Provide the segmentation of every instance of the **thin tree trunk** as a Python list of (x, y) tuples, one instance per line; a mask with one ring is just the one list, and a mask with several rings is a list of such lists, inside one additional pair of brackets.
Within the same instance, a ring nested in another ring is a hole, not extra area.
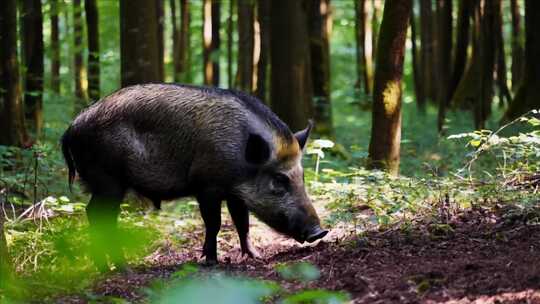
[(506, 104), (510, 104), (512, 98), (507, 83), (507, 78), (506, 74), (507, 72), (504, 47), (503, 32), (502, 4), (501, 0), (492, 0), (494, 7), (494, 18), (493, 29), (494, 39), (495, 49), (494, 47), (495, 55), (497, 84), (499, 95), (499, 101), (502, 106), (506, 101)]
[(373, 86), (373, 51), (372, 28), (370, 25), (368, 17), (369, 3), (367, 0), (355, 0), (356, 24), (355, 28), (356, 32), (357, 81), (356, 85), (359, 89), (363, 81), (364, 93), (367, 95), (371, 95)]
[(227, 74), (228, 88), (233, 88), (234, 83), (233, 64), (233, 40), (234, 28), (233, 21), (235, 4), (235, 0), (229, 0), (229, 15), (227, 21)]
[[(422, 80), (424, 88), (425, 101), (429, 98), (433, 100), (433, 83), (432, 79), (435, 74), (434, 65), (434, 47), (432, 27), (432, 13), (431, 0), (420, 0), (420, 21), (421, 25), (420, 29), (421, 45), (421, 59)], [(425, 105), (420, 105), (420, 107), (425, 107)]]
[(268, 76), (270, 48), (270, 10), (271, 0), (259, 0), (258, 5), (258, 18), (260, 26), (260, 38), (261, 42), (260, 51), (260, 56), (258, 66), (257, 86), (255, 94), (259, 99), (268, 104), (268, 91), (267, 87), (268, 81)]
[(60, 56), (59, 33), (59, 15), (58, 0), (50, 0), (50, 20), (51, 34), (50, 39), (51, 59), (51, 74), (50, 78), (51, 82), (51, 88), (56, 94), (60, 94)]
[(181, 18), (180, 23), (179, 50), (179, 71), (180, 73), (179, 80), (183, 82), (191, 82), (190, 63), (190, 19), (189, 4), (188, 0), (180, 0), (180, 16)]
[(219, 51), (220, 40), (219, 36), (220, 16), (220, 3), (216, 0), (204, 0), (203, 5), (203, 39), (204, 83), (206, 85), (219, 86), (219, 60), (217, 55)]
[(421, 78), (422, 72), (420, 68), (417, 42), (417, 29), (416, 20), (414, 14), (414, 10), (411, 13), (411, 18), (410, 22), (411, 26), (411, 38), (412, 46), (411, 50), (412, 56), (412, 63), (414, 83), (415, 93), (417, 102), (416, 103), (419, 110), (423, 115), (425, 112), (425, 99), (423, 83)]
[(540, 62), (537, 55), (540, 54), (540, 31), (537, 30), (540, 28), (540, 2), (535, 0), (525, 0), (525, 62), (523, 79), (520, 86), (517, 91), (515, 97), (505, 115), (506, 120), (512, 119), (532, 109), (540, 109)]
[(437, 82), (437, 100), (439, 105), (438, 114), (438, 132), (442, 134), (446, 115), (446, 110), (449, 105), (450, 96), (451, 66), (452, 42), (452, 0), (440, 0), (435, 3), (437, 3), (437, 27), (438, 31), (437, 38), (437, 56), (436, 54), (438, 69), (436, 76)]
[(154, 2), (143, 0), (121, 0), (120, 3), (121, 63), (122, 87), (137, 84), (160, 81), (160, 74), (159, 65), (162, 64), (159, 54), (158, 29), (156, 6)]
[(519, 4), (517, 0), (511, 0), (512, 26), (512, 66), (511, 70), (512, 74), (512, 90), (516, 92), (521, 82), (524, 68), (524, 51), (522, 41), (521, 18), (519, 7)]
[(402, 0), (398, 1), (389, 1), (385, 4), (378, 45), (377, 61), (375, 71), (374, 102), (371, 138), (369, 148), (370, 167), (386, 169), (390, 174), (397, 175), (399, 171), (401, 130), (401, 96), (402, 92), (401, 83), (403, 72), (403, 64), (405, 49), (405, 44), (412, 5), (412, 0)]
[(238, 49), (237, 82), (236, 87), (240, 90), (249, 93), (251, 93), (253, 89), (253, 72), (254, 50), (254, 2), (251, 0), (238, 0), (238, 33), (239, 37), (238, 42)]
[(311, 71), (313, 84), (315, 125), (316, 130), (319, 134), (333, 137), (333, 131), (330, 92), (330, 46), (329, 46), (331, 14), (330, 0), (313, 0), (310, 2), (308, 18), (310, 41), (311, 65)]
[[(385, 2), (380, 0), (372, 0), (371, 19), (371, 30), (368, 30), (369, 27), (366, 27), (366, 39), (371, 39), (371, 46), (372, 50), (371, 55), (371, 62), (376, 64), (376, 58), (378, 42), (378, 38), (380, 26), (380, 18)], [(373, 79), (371, 82), (371, 93), (373, 89)], [(368, 36), (370, 31), (371, 37)]]
[(21, 2), (21, 36), (22, 62), (26, 70), (24, 98), (26, 120), (29, 124), (29, 126), (35, 133), (36, 138), (39, 138), (43, 122), (43, 104), (42, 100), (43, 88), (43, 77), (44, 69), (43, 60), (44, 54), (42, 26), (43, 22), (41, 0), (25, 0)]
[(22, 146), (27, 145), (28, 138), (25, 127), (25, 122), (22, 103), (19, 77), (17, 51), (17, 5), (16, 0), (5, 0), (0, 11), (0, 51), (0, 145)]
[(82, 13), (81, 0), (73, 0), (73, 22), (74, 54), (75, 94), (76, 98), (75, 103), (75, 114), (79, 113), (84, 108), (87, 106), (87, 100), (88, 96), (87, 87), (85, 81), (86, 78), (83, 60), (83, 26), (81, 14)]
[(462, 78), (465, 70), (467, 59), (467, 49), (469, 45), (470, 21), (472, 6), (472, 2), (469, 0), (460, 0), (458, 10), (457, 29), (456, 46), (454, 54), (452, 77), (450, 88), (450, 95), (453, 96), (461, 78)]
[(309, 45), (306, 16), (301, 1), (279, 0), (271, 0), (271, 42), (271, 104), (273, 109), (282, 120), (293, 130), (299, 130), (305, 128), (309, 118), (313, 115), (312, 96), (312, 87)]
[(164, 46), (164, 5), (163, 0), (154, 0), (156, 5), (157, 23), (157, 30), (158, 52), (158, 65), (159, 81), (164, 81), (164, 52), (165, 51)]
[(88, 48), (88, 90), (89, 98), (95, 101), (100, 98), (100, 56), (98, 10), (96, 0), (85, 0), (85, 6), (87, 30)]
[(171, 35), (172, 43), (172, 48), (173, 70), (173, 78), (174, 82), (180, 82), (180, 71), (179, 48), (179, 40), (180, 32), (177, 20), (177, 15), (176, 0), (169, 0), (169, 6), (171, 15), (171, 19), (172, 37)]

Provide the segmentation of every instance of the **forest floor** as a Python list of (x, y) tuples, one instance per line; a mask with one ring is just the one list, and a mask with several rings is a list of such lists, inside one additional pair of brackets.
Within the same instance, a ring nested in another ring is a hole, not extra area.
[[(347, 291), (355, 303), (540, 303), (540, 225), (525, 225), (526, 215), (512, 216), (512, 212), (504, 208), (474, 208), (463, 211), (455, 216), (446, 224), (440, 225), (419, 221), (408, 229), (390, 229), (383, 231), (368, 231), (359, 236), (353, 236), (344, 229), (335, 228), (322, 240), (312, 245), (300, 245), (273, 232), (266, 226), (255, 220), (252, 224), (251, 235), (252, 242), (262, 255), (262, 259), (248, 259), (240, 256), (237, 238), (230, 220), (225, 218), (219, 240), (220, 265), (211, 267), (201, 267), (202, 271), (216, 270), (235, 275), (275, 281), (288, 291), (295, 291), (308, 288)], [(177, 248), (164, 245), (147, 257), (143, 266), (132, 266), (128, 271), (109, 275), (92, 286), (92, 294), (122, 298), (132, 302), (146, 302), (144, 288), (157, 279), (167, 279), (186, 262), (202, 263), (200, 256), (204, 230), (202, 225), (187, 236), (193, 243)], [(304, 260), (319, 268), (320, 276), (317, 280), (305, 283), (284, 280), (276, 271), (276, 265)], [(77, 296), (69, 296), (58, 300), (63, 303), (83, 303), (87, 301)]]

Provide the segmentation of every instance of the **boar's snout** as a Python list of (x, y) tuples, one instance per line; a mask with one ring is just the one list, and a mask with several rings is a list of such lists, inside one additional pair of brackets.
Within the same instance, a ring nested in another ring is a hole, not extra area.
[(308, 232), (306, 239), (307, 242), (311, 243), (315, 241), (324, 237), (328, 232), (328, 230), (325, 230), (320, 227), (320, 226), (316, 226)]

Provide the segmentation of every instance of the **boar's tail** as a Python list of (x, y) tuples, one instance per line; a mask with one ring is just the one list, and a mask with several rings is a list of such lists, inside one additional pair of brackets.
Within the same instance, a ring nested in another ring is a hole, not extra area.
[(73, 158), (71, 152), (70, 148), (71, 132), (71, 128), (69, 128), (64, 134), (61, 139), (62, 152), (66, 163), (68, 167), (68, 181), (70, 192), (72, 192), (72, 186), (75, 176), (76, 171)]

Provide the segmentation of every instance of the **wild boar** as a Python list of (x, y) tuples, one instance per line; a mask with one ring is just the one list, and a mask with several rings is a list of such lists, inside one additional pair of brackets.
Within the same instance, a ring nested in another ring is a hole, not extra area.
[(221, 202), (225, 200), (239, 236), (242, 253), (253, 257), (255, 253), (248, 240), (249, 221), (248, 212), (252, 213), (275, 230), (300, 242), (312, 242), (325, 236), (327, 232), (320, 227), (320, 221), (305, 190), (301, 160), (303, 151), (312, 126), (293, 134), (285, 123), (256, 98), (237, 91), (175, 84), (143, 84), (120, 89), (89, 107), (76, 117), (61, 139), (62, 151), (68, 167), (70, 188), (76, 173), (92, 195), (86, 210), (93, 242), (100, 242), (110, 249), (93, 257), (99, 265), (105, 263), (105, 254), (109, 254), (112, 259), (123, 260), (113, 238), (121, 203), (127, 190), (131, 190), (149, 199), (159, 208), (161, 201), (187, 196), (196, 196), (206, 230), (203, 253), (208, 263), (217, 263), (217, 236), (221, 223), (220, 214)]

